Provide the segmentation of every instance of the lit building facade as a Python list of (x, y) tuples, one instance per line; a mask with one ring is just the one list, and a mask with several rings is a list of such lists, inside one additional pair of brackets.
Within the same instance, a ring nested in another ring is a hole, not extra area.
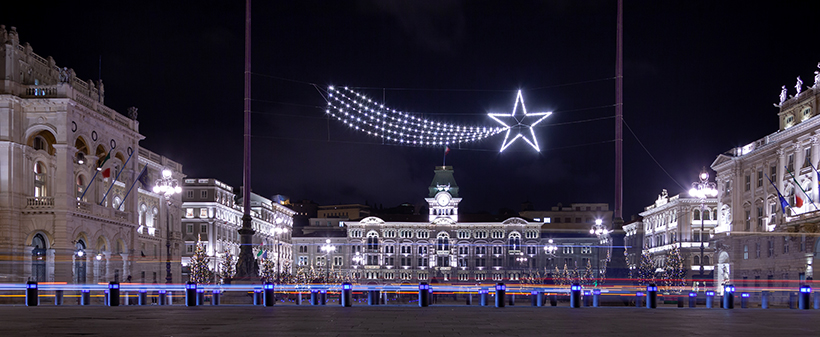
[[(645, 207), (645, 211), (639, 214), (642, 218), (640, 233), (642, 233), (643, 250), (651, 255), (657, 272), (662, 272), (666, 268), (665, 264), (667, 256), (674, 246), (678, 247), (686, 271), (686, 279), (698, 279), (711, 278), (714, 267), (713, 262), (714, 250), (709, 242), (717, 223), (716, 198), (706, 198), (701, 209), (701, 199), (689, 197), (681, 197), (681, 195), (669, 196), (665, 188), (652, 205)], [(639, 232), (636, 224), (632, 226), (624, 226), (627, 237), (636, 236)], [(632, 259), (632, 266), (637, 267), (640, 263), (640, 255)], [(704, 277), (700, 277), (701, 264), (703, 265)], [(703, 257), (701, 260), (701, 242), (704, 248)]]
[[(136, 180), (144, 169), (149, 186), (167, 168), (177, 180), (183, 177), (181, 165), (140, 147), (139, 125), (135, 108), (129, 109), (128, 117), (104, 105), (105, 91), (101, 81), (82, 81), (71, 69), (58, 67), (52, 57), (44, 58), (36, 54), (28, 43), (22, 44), (15, 29), (0, 26), (0, 238), (0, 249), (9, 263), (0, 263), (0, 282), (22, 282), (27, 280), (76, 284), (121, 281), (165, 283), (167, 261), (179, 261), (180, 242), (179, 221), (179, 196), (172, 197), (169, 206), (164, 199)], [(171, 272), (173, 282), (180, 281), (179, 263), (172, 263)]]
[[(817, 116), (820, 75), (812, 87), (798, 92), (790, 99), (784, 86), (778, 111), (779, 130), (744, 146), (732, 149), (718, 156), (710, 167), (717, 172), (716, 181), (719, 191), (717, 208), (719, 212), (715, 240), (717, 260), (715, 281), (719, 284), (734, 282), (737, 287), (783, 287), (796, 288), (797, 284), (812, 276), (817, 254), (820, 250), (816, 238), (820, 216), (818, 209), (818, 175), (815, 169), (820, 158), (818, 139), (820, 132), (820, 120)], [(778, 190), (788, 204), (784, 209), (779, 199)]]
[[(240, 245), (238, 230), (242, 227), (243, 204), (241, 199), (237, 200), (232, 187), (216, 179), (208, 178), (184, 178), (182, 197), (182, 208), (184, 212), (182, 219), (183, 233), (185, 248), (181, 258), (184, 274), (188, 277), (190, 266), (190, 260), (194, 253), (197, 241), (204, 245), (206, 255), (210, 257), (210, 269), (218, 274), (228, 251), (234, 258), (234, 264), (239, 253)], [(293, 259), (292, 255), (291, 238), (293, 227), (294, 210), (253, 193), (251, 193), (251, 204), (252, 227), (256, 232), (253, 237), (254, 251), (265, 250), (268, 258), (279, 262), (282, 272), (290, 272), (289, 262)]]

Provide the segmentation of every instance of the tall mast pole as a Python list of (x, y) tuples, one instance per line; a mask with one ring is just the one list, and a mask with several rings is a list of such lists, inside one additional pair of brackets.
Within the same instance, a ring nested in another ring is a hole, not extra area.
[(616, 76), (616, 105), (615, 128), (615, 195), (614, 218), (623, 220), (622, 210), (623, 204), (622, 198), (623, 194), (622, 160), (623, 152), (622, 146), (623, 140), (622, 128), (623, 112), (623, 38), (622, 0), (618, 0), (617, 17)]
[(237, 263), (236, 274), (237, 279), (244, 281), (253, 281), (257, 279), (258, 275), (258, 264), (253, 254), (253, 236), (255, 232), (252, 228), (252, 218), (250, 214), (251, 206), (251, 160), (250, 156), (251, 150), (251, 51), (251, 0), (246, 0), (245, 25), (244, 94), (244, 149), (243, 172), (243, 209), (242, 228), (238, 231), (240, 235), (240, 252)]

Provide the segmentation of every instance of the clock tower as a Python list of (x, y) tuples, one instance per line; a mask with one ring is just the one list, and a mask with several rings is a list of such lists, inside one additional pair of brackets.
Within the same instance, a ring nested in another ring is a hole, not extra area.
[(428, 197), (424, 199), (428, 202), (429, 210), (429, 219), (431, 223), (438, 219), (449, 219), (454, 223), (458, 221), (458, 205), (461, 200), (459, 193), (459, 189), (454, 179), (452, 166), (437, 166), (435, 169), (435, 174), (430, 186)]

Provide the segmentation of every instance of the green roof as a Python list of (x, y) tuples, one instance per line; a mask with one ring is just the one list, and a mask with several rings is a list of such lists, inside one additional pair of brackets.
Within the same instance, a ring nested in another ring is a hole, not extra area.
[(434, 197), (439, 191), (439, 186), (449, 186), (449, 192), (452, 197), (459, 198), (459, 188), (453, 176), (454, 172), (452, 166), (436, 166), (435, 171), (434, 169), (435, 174), (433, 179), (429, 188), (429, 197)]

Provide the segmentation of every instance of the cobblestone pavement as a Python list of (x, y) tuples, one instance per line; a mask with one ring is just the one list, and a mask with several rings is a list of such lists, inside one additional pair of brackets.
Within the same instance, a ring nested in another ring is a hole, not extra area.
[(267, 308), (250, 306), (188, 307), (176, 306), (122, 306), (118, 307), (88, 306), (38, 307), (0, 306), (0, 336), (73, 335), (112, 336), (400, 336), (527, 336), (550, 335), (609, 336), (820, 336), (820, 310), (756, 309), (697, 309), (660, 308), (656, 309), (634, 308), (598, 308), (536, 307), (520, 306), (501, 308), (473, 306), (433, 306), (426, 308), (407, 306), (356, 306), (349, 308), (334, 306), (279, 306)]

